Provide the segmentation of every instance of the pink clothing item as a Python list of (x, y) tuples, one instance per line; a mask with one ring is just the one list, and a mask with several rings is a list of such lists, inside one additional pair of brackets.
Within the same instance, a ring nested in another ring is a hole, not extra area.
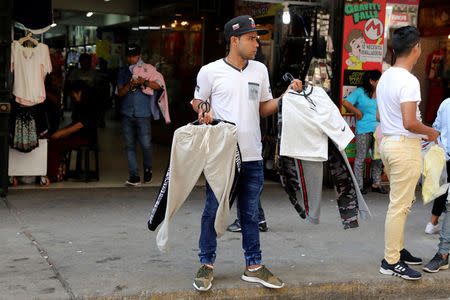
[[(168, 124), (171, 122), (169, 112), (168, 100), (166, 87), (163, 75), (157, 71), (155, 67), (149, 64), (143, 64), (136, 66), (133, 70), (133, 74), (143, 78), (150, 81), (158, 81), (162, 86), (165, 89), (159, 99), (157, 99), (158, 103), (161, 107), (163, 112), (163, 116), (165, 120), (166, 124)], [(151, 88), (142, 86), (142, 92), (149, 95), (153, 95), (155, 91)]]

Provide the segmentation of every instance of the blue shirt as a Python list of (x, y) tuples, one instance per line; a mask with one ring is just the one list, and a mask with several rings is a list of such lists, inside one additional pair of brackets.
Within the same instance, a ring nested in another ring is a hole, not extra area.
[(361, 87), (355, 90), (345, 99), (352, 104), (358, 109), (362, 112), (363, 116), (361, 120), (356, 120), (356, 134), (373, 133), (379, 124), (376, 120), (377, 103), (376, 98), (372, 98), (368, 97), (363, 88)]
[(450, 131), (450, 98), (448, 98), (442, 102), (438, 110), (436, 118), (432, 126), (434, 129), (440, 132), (438, 139), (438, 144), (445, 149), (446, 156), (446, 160), (449, 160), (450, 148), (450, 135), (449, 137)]
[[(127, 116), (132, 117), (150, 117), (152, 113), (152, 104), (155, 105), (155, 95), (148, 95), (143, 93), (139, 86), (134, 92), (130, 90), (122, 99), (122, 105), (121, 103), (120, 113)], [(129, 69), (129, 67), (124, 67), (119, 71), (118, 78), (118, 85), (123, 87), (131, 80), (132, 74)], [(158, 117), (154, 119), (159, 119), (159, 112)]]

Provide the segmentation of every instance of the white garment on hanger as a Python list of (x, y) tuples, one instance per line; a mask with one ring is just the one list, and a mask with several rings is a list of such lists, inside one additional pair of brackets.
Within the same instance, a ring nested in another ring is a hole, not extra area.
[(46, 97), (44, 82), (45, 76), (46, 74), (51, 72), (52, 68), (50, 59), (48, 46), (46, 44), (40, 43), (34, 48), (28, 48), (23, 46), (17, 41), (13, 41), (11, 47), (11, 73), (14, 69), (14, 80), (13, 93), (16, 97), (17, 102), (26, 106), (32, 106), (44, 101)]
[(310, 161), (324, 161), (328, 160), (328, 137), (335, 143), (340, 151), (344, 150), (348, 144), (355, 136), (348, 125), (341, 115), (337, 107), (322, 88), (309, 86), (305, 92), (308, 96), (309, 100), (300, 93), (295, 92), (291, 90), (284, 94), (282, 102), (282, 120), (283, 124), (281, 136), (280, 149), (280, 155)]

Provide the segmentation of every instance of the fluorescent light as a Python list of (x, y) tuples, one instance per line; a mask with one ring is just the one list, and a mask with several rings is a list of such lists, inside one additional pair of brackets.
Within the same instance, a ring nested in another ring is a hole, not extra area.
[(139, 28), (138, 26), (139, 30), (148, 30), (151, 28), (148, 26), (139, 26)]
[(149, 29), (152, 30), (160, 30), (161, 28), (161, 26), (149, 26)]
[(110, 2), (112, 0), (103, 0), (106, 2)]
[(86, 17), (90, 17), (95, 13), (91, 12), (87, 12), (86, 15)]
[(132, 30), (137, 31), (140, 29), (137, 27), (132, 27)]

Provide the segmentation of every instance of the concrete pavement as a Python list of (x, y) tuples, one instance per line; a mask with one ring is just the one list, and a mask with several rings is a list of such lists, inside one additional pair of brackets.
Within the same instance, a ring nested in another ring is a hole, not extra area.
[[(213, 286), (210, 292), (200, 294), (192, 288), (192, 279), (198, 267), (198, 242), (201, 214), (204, 202), (204, 187), (196, 187), (171, 223), (168, 253), (161, 253), (155, 245), (156, 232), (150, 232), (146, 225), (158, 188), (136, 188), (28, 190), (10, 190), (9, 195), (0, 202), (0, 299), (267, 299), (446, 299), (450, 297), (450, 269), (434, 274), (423, 273), (423, 280), (412, 282), (379, 274), (378, 270), (383, 256), (384, 221), (388, 200), (388, 196), (370, 193), (365, 197), (374, 217), (370, 221), (361, 221), (358, 229), (342, 230), (333, 190), (325, 189), (322, 202), (321, 223), (317, 225), (308, 224), (297, 216), (280, 185), (266, 185), (262, 198), (262, 205), (265, 210), (269, 231), (261, 234), (263, 262), (274, 273), (286, 282), (286, 287), (279, 290), (271, 290), (240, 280), (244, 265), (240, 233), (228, 233), (219, 240)], [(438, 235), (426, 235), (423, 230), (430, 217), (431, 205), (423, 206), (419, 195), (408, 218), (405, 247), (428, 263), (437, 250)]]

